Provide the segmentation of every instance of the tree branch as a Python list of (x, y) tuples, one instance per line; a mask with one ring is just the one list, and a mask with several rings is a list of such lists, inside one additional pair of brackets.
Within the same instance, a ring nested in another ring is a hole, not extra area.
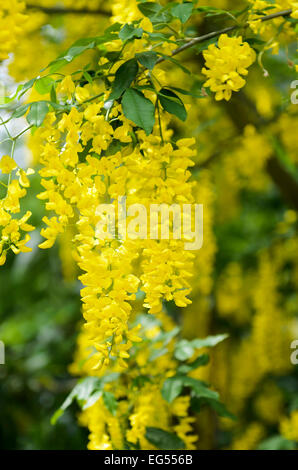
[(98, 9), (98, 8), (93, 10), (85, 8), (81, 9), (71, 8), (51, 7), (47, 7), (36, 5), (26, 4), (26, 9), (31, 10), (37, 10), (49, 15), (62, 15), (66, 14), (89, 15), (95, 15), (110, 16), (110, 12), (102, 9)]
[[(172, 52), (171, 57), (176, 55), (200, 43), (218, 36), (241, 28), (241, 27), (246, 28), (250, 25), (247, 22), (244, 26), (236, 25), (225, 28), (224, 29), (208, 33), (202, 36), (194, 38), (190, 40), (185, 44), (179, 47)], [(287, 17), (292, 13), (292, 9), (288, 9), (265, 16), (260, 18), (260, 22), (264, 22), (281, 17)], [(157, 62), (157, 64), (162, 62), (167, 59), (164, 57), (160, 57)]]

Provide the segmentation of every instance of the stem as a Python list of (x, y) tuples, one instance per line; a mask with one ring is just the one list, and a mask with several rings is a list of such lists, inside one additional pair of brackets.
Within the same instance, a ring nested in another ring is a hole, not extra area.
[(160, 133), (161, 141), (164, 146), (164, 140), (163, 136), (161, 120), (160, 110), (158, 98), (157, 96), (156, 105), (158, 113), (158, 117)]
[(4, 124), (4, 127), (9, 138), (12, 139), (12, 137), (6, 125), (6, 123), (11, 119), (9, 119), (6, 121), (5, 122), (1, 116), (0, 117), (2, 124), (3, 126)]
[(41, 11), (46, 14), (52, 15), (59, 14), (76, 14), (80, 15), (84, 14), (89, 15), (97, 15), (110, 16), (110, 12), (107, 11), (102, 9), (95, 9), (93, 10), (85, 8), (80, 9), (72, 8), (49, 7), (46, 7), (35, 5), (27, 4), (25, 9), (32, 10), (36, 10)]
[(33, 127), (33, 125), (31, 125), (25, 129), (19, 133), (19, 134), (14, 137), (13, 138), (14, 142), (15, 141), (22, 135)]
[(5, 140), (0, 141), (0, 145), (8, 141), (11, 141), (11, 138), (9, 137), (7, 138), (3, 139)]
[(86, 100), (79, 104), (82, 105), (94, 100), (95, 99), (100, 97), (104, 95), (103, 91), (102, 93), (100, 93), (91, 97), (90, 98)]
[[(191, 39), (189, 42), (176, 49), (172, 52), (171, 56), (174, 56), (200, 43), (218, 36), (235, 30), (242, 27), (239, 25), (234, 25), (217, 31), (211, 32), (202, 36)], [(284, 17), (288, 16), (292, 13), (292, 9), (288, 9), (265, 16), (259, 19), (262, 23), (279, 17)], [(155, 63), (158, 64), (166, 60), (166, 58), (162, 57)], [(244, 28), (247, 28), (249, 25), (249, 23), (245, 23)]]

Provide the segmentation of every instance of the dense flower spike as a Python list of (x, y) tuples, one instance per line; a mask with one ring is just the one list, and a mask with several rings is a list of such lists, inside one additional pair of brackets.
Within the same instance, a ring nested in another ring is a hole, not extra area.
[(213, 44), (209, 46), (207, 51), (204, 51), (203, 55), (205, 59), (207, 68), (203, 68), (202, 71), (208, 78), (204, 85), (216, 93), (215, 99), (220, 100), (224, 99), (228, 101), (231, 97), (233, 91), (237, 93), (245, 84), (245, 79), (241, 76), (246, 76), (248, 73), (247, 69), (252, 65), (256, 58), (255, 51), (250, 47), (248, 43), (243, 42), (242, 37), (236, 37), (232, 38), (223, 33), (218, 40), (218, 46)]
[(21, 34), (23, 30), (24, 24), (27, 18), (24, 13), (25, 7), (25, 2), (18, 0), (12, 0), (8, 2), (3, 2), (0, 6), (0, 61), (8, 58), (8, 54), (13, 51)]
[[(137, 346), (128, 362), (128, 370), (119, 376), (117, 364), (111, 364), (111, 368), (106, 369), (104, 376), (101, 372), (96, 372), (92, 366), (92, 362), (86, 360), (89, 342), (85, 332), (79, 336), (75, 362), (71, 367), (72, 373), (111, 378), (104, 387), (103, 397), (84, 411), (80, 418), (81, 425), (88, 426), (90, 431), (88, 448), (92, 450), (103, 450), (122, 449), (126, 446), (130, 445), (144, 449), (157, 449), (154, 445), (148, 441), (146, 433), (147, 427), (158, 427), (170, 432), (175, 432), (188, 449), (194, 449), (197, 438), (193, 433), (192, 425), (196, 419), (190, 415), (190, 396), (181, 396), (176, 398), (170, 403), (163, 397), (161, 390), (166, 379), (174, 375), (178, 362), (173, 356), (175, 340), (168, 341), (167, 351), (160, 355), (159, 350), (160, 344), (174, 330), (174, 323), (165, 315), (161, 315), (158, 320), (152, 315), (147, 328), (143, 327), (138, 333), (143, 340)], [(117, 405), (114, 412), (105, 405), (105, 393), (115, 397)], [(145, 319), (141, 317), (136, 318), (144, 323)], [(90, 361), (95, 361), (93, 355)]]
[[(191, 275), (191, 260), (193, 255), (184, 250), (184, 241), (126, 240), (119, 239), (101, 240), (96, 228), (101, 219), (96, 210), (101, 202), (115, 204), (119, 197), (126, 197), (128, 204), (140, 203), (149, 208), (151, 203), (192, 203), (191, 184), (187, 181), (190, 175), (186, 168), (193, 163), (189, 158), (195, 154), (189, 147), (195, 143), (192, 139), (178, 141), (175, 148), (169, 143), (162, 143), (157, 126), (153, 136), (146, 136), (145, 131), (136, 131), (138, 144), (129, 150), (131, 124), (116, 107), (111, 117), (118, 127), (114, 127), (101, 115), (105, 103), (95, 100), (83, 106), (81, 113), (73, 107), (69, 115), (64, 114), (57, 122), (54, 114), (48, 115), (44, 126), (38, 133), (47, 140), (41, 154), (41, 161), (45, 166), (40, 172), (45, 191), (38, 196), (47, 201), (46, 209), (56, 212), (57, 217), (43, 218), (48, 227), (42, 230), (42, 234), (47, 240), (41, 244), (40, 248), (51, 248), (57, 237), (74, 217), (75, 212), (79, 214), (77, 224), (79, 233), (73, 238), (78, 251), (78, 264), (85, 273), (80, 278), (85, 287), (82, 292), (87, 331), (98, 349), (98, 367), (109, 362), (109, 356), (119, 355), (122, 365), (131, 345), (127, 328), (131, 308), (129, 302), (137, 291), (141, 279), (146, 297), (145, 304), (153, 314), (162, 310), (162, 300), (174, 300), (178, 306), (185, 306), (191, 301), (186, 297), (190, 291), (188, 279)], [(124, 155), (119, 151), (109, 156), (98, 157), (107, 150), (114, 136), (128, 148)], [(76, 91), (70, 77), (66, 77), (60, 85), (59, 91), (69, 97)], [(143, 252), (143, 274), (140, 279), (135, 274), (131, 263)], [(92, 141), (91, 150), (84, 163), (79, 163), (79, 154), (88, 141)], [(172, 133), (164, 128), (164, 138)], [(157, 259), (159, 264), (158, 273), (156, 267)], [(164, 269), (160, 268), (163, 259)]]
[(5, 263), (8, 251), (10, 250), (15, 254), (22, 252), (28, 252), (32, 249), (26, 246), (30, 238), (28, 232), (35, 230), (33, 226), (27, 223), (32, 214), (29, 210), (19, 219), (15, 218), (14, 215), (20, 213), (21, 209), (20, 203), (20, 199), (26, 197), (27, 189), (30, 185), (27, 175), (35, 172), (30, 169), (26, 171), (19, 169), (14, 176), (19, 176), (19, 179), (12, 179), (12, 174), (18, 167), (14, 159), (5, 154), (0, 160), (0, 174), (8, 175), (8, 181), (6, 186), (1, 180), (1, 193), (0, 206), (0, 228), (1, 232), (0, 239), (0, 267)]

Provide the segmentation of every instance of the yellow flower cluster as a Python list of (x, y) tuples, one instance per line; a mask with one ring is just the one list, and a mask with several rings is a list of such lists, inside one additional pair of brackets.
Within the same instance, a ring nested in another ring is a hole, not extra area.
[(272, 148), (266, 136), (258, 132), (254, 126), (248, 125), (244, 130), (243, 136), (238, 140), (234, 150), (230, 152), (225, 156), (224, 161), (225, 169), (234, 185), (239, 188), (247, 187), (251, 190), (260, 190), (267, 186), (267, 177), (265, 171), (267, 161), (272, 153)]
[(237, 324), (244, 324), (248, 322), (250, 318), (249, 299), (250, 286), (249, 283), (250, 279), (244, 277), (242, 268), (240, 264), (234, 262), (229, 264), (219, 278), (216, 293), (216, 297), (219, 316), (229, 319), (231, 319)]
[(286, 38), (287, 40), (290, 36), (295, 41), (295, 34), (289, 24), (283, 24), (283, 28), (279, 29), (280, 25), (285, 22), (282, 17), (278, 17), (272, 21), (268, 22), (262, 22), (260, 18), (263, 16), (287, 10), (292, 9), (291, 18), (298, 19), (298, 2), (290, 0), (277, 0), (269, 3), (264, 0), (249, 0), (250, 7), (249, 12), (248, 22), (251, 29), (255, 34), (260, 34), (267, 42), (265, 48), (268, 49), (272, 48), (274, 54), (279, 52), (279, 44)]
[(264, 428), (261, 424), (257, 422), (252, 422), (248, 427), (242, 435), (236, 438), (231, 447), (232, 450), (254, 450), (262, 439), (264, 435)]
[[(289, 9), (293, 9), (292, 10), (291, 16), (296, 19), (298, 18), (298, 2), (290, 0), (278, 0), (271, 2), (268, 6), (268, 2), (264, 0), (249, 0), (250, 5), (249, 16), (249, 23), (252, 30), (256, 33), (263, 33), (269, 26), (261, 22), (260, 17), (263, 16), (268, 15), (275, 12), (282, 11)], [(275, 21), (279, 22), (282, 20), (278, 19)]]
[(255, 51), (250, 47), (248, 43), (243, 42), (242, 37), (230, 37), (223, 33), (218, 40), (218, 45), (212, 44), (203, 53), (207, 66), (202, 69), (202, 73), (209, 79), (203, 84), (216, 93), (215, 100), (230, 100), (233, 91), (238, 92), (245, 84), (245, 79), (241, 76), (246, 76), (248, 67), (252, 65), (256, 58)]
[(13, 217), (14, 214), (18, 214), (21, 210), (20, 203), (20, 199), (26, 195), (26, 190), (29, 186), (29, 180), (27, 175), (31, 175), (34, 171), (30, 169), (26, 171), (21, 169), (17, 170), (16, 175), (19, 179), (11, 179), (12, 172), (17, 169), (17, 164), (10, 156), (6, 155), (0, 159), (0, 170), (2, 174), (9, 176), (7, 185), (1, 181), (1, 191), (5, 193), (0, 199), (0, 266), (5, 263), (8, 251), (10, 250), (15, 254), (22, 252), (28, 252), (32, 250), (25, 244), (31, 239), (28, 233), (35, 228), (27, 223), (31, 215), (29, 210), (19, 219)]
[(8, 58), (8, 54), (13, 51), (17, 43), (19, 37), (22, 32), (23, 26), (27, 18), (25, 14), (24, 16), (25, 3), (19, 0), (12, 0), (8, 2), (1, 2), (0, 9), (0, 61)]
[(256, 398), (254, 402), (254, 407), (258, 416), (266, 423), (273, 425), (279, 423), (282, 417), (283, 407), (284, 404), (282, 392), (281, 391), (274, 382), (268, 381), (264, 385)]
[[(45, 190), (38, 197), (46, 202), (46, 209), (55, 212), (55, 216), (43, 219), (47, 226), (41, 233), (46, 239), (39, 247), (50, 248), (69, 224), (76, 223), (77, 231), (73, 240), (77, 252), (76, 261), (84, 273), (80, 278), (84, 286), (82, 290), (83, 312), (90, 340), (97, 348), (95, 368), (109, 363), (109, 358), (116, 355), (124, 368), (132, 342), (139, 341), (135, 331), (128, 332), (128, 322), (131, 310), (130, 302), (134, 297), (140, 283), (146, 295), (145, 305), (151, 313), (161, 313), (163, 300), (174, 300), (177, 306), (186, 306), (190, 301), (187, 296), (191, 292), (188, 279), (191, 275), (192, 254), (184, 250), (184, 240), (160, 240), (124, 239), (119, 234), (110, 240), (102, 239), (96, 228), (102, 217), (96, 213), (100, 203), (114, 205), (116, 212), (118, 197), (127, 196), (127, 206), (136, 202), (148, 207), (152, 203), (182, 204), (193, 201), (191, 192), (193, 184), (188, 182), (191, 173), (186, 169), (192, 164), (194, 139), (183, 139), (176, 142), (175, 147), (169, 141), (172, 131), (167, 128), (163, 117), (163, 142), (157, 125), (152, 135), (147, 136), (143, 130), (133, 130), (133, 124), (123, 116), (120, 105), (114, 105), (108, 120), (105, 119), (104, 101), (100, 98), (89, 101), (89, 97), (97, 94), (104, 88), (88, 85), (83, 88), (75, 85), (70, 76), (66, 76), (56, 91), (68, 101), (74, 97), (78, 100), (78, 107), (73, 107), (69, 113), (58, 117), (53, 113), (49, 113), (42, 128), (36, 132), (36, 138), (42, 142), (40, 156), (42, 183)], [(140, 256), (140, 274), (133, 266), (133, 262)], [(115, 150), (110, 146), (116, 141), (124, 150)], [(87, 151), (82, 162), (80, 157), (87, 147)], [(138, 143), (133, 145), (133, 132)]]
[(280, 431), (281, 433), (286, 439), (296, 441), (298, 442), (298, 410), (294, 410), (291, 414), (289, 418), (284, 418), (281, 422), (280, 427)]
[(146, 427), (155, 427), (174, 433), (184, 441), (187, 449), (195, 449), (194, 444), (198, 437), (193, 434), (192, 424), (196, 419), (190, 415), (190, 395), (177, 397), (171, 404), (164, 400), (161, 393), (163, 381), (168, 377), (174, 376), (177, 368), (177, 362), (173, 357), (174, 339), (167, 344), (167, 352), (154, 356), (154, 352), (158, 351), (162, 343), (156, 340), (167, 331), (171, 331), (175, 326), (167, 315), (161, 315), (158, 320), (152, 316), (150, 322), (140, 333), (143, 340), (138, 346), (128, 361), (129, 366), (125, 374), (119, 374), (119, 364), (115, 363), (109, 367), (97, 372), (93, 369), (90, 361), (86, 361), (86, 357), (90, 354), (89, 341), (85, 332), (81, 333), (78, 339), (78, 347), (74, 363), (71, 367), (71, 373), (112, 378), (104, 386), (104, 392), (112, 393), (117, 400), (118, 406), (114, 413), (107, 409), (103, 397), (81, 413), (80, 420), (81, 425), (88, 427), (90, 431), (88, 448), (92, 450), (104, 450), (123, 449), (126, 442), (142, 449), (155, 449), (154, 445), (146, 439)]
[[(290, 343), (297, 336), (296, 323), (290, 318), (295, 309), (295, 300), (286, 300), (282, 293), (284, 267), (293, 262), (294, 254), (297, 249), (297, 238), (288, 238), (275, 243), (270, 249), (264, 250), (258, 255), (258, 266), (256, 270), (251, 268), (244, 275), (237, 263), (230, 264), (223, 272), (216, 287), (217, 297), (217, 306), (220, 314), (230, 321), (237, 328), (244, 321), (250, 325), (251, 333), (240, 339), (235, 338), (221, 349), (222, 354), (214, 358), (215, 365), (207, 379), (216, 384), (224, 398), (230, 410), (240, 417), (239, 421), (232, 426), (234, 437), (232, 448), (237, 449), (255, 448), (272, 427), (284, 422), (283, 429), (294, 429), (291, 419), (283, 419), (284, 411), (287, 404), (285, 395), (274, 379), (289, 374), (293, 368), (290, 363)], [(289, 210), (285, 215), (286, 221), (277, 225), (277, 232), (289, 234), (291, 229), (296, 222), (296, 214)], [(246, 432), (250, 426), (257, 431), (254, 426), (256, 417), (264, 432), (256, 432), (252, 441), (253, 436)], [(254, 415), (249, 419), (246, 415), (247, 407), (251, 405), (253, 399)], [(297, 263), (294, 261), (291, 273), (291, 279), (297, 279)], [(222, 421), (222, 426), (231, 428), (231, 424)], [(282, 435), (289, 439), (294, 439), (286, 436), (285, 431)], [(235, 312), (238, 303), (239, 312)], [(241, 319), (243, 311), (245, 318)]]

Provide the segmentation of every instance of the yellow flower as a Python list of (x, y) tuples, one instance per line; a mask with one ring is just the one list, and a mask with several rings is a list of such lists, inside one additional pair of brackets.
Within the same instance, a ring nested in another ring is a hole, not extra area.
[(289, 418), (285, 418), (281, 421), (280, 428), (281, 433), (286, 439), (296, 441), (298, 442), (298, 410), (294, 410), (291, 414)]
[(223, 33), (219, 38), (217, 46), (213, 44), (209, 46), (207, 50), (203, 52), (207, 68), (202, 68), (202, 73), (209, 78), (203, 85), (210, 88), (215, 94), (215, 100), (222, 100), (224, 99), (228, 101), (231, 97), (233, 91), (238, 92), (246, 83), (242, 76), (248, 75), (247, 68), (252, 65), (256, 58), (256, 53), (248, 44), (242, 41), (242, 37), (230, 37)]
[(17, 168), (17, 165), (15, 161), (10, 156), (6, 155), (2, 157), (0, 161), (0, 170), (5, 174), (10, 174), (13, 170)]
[(75, 93), (75, 97), (78, 102), (81, 103), (87, 100), (90, 96), (90, 94), (87, 88), (81, 87), (77, 87)]
[(67, 75), (57, 87), (57, 93), (59, 93), (67, 95), (68, 99), (70, 99), (72, 95), (75, 91), (75, 85), (70, 75)]

